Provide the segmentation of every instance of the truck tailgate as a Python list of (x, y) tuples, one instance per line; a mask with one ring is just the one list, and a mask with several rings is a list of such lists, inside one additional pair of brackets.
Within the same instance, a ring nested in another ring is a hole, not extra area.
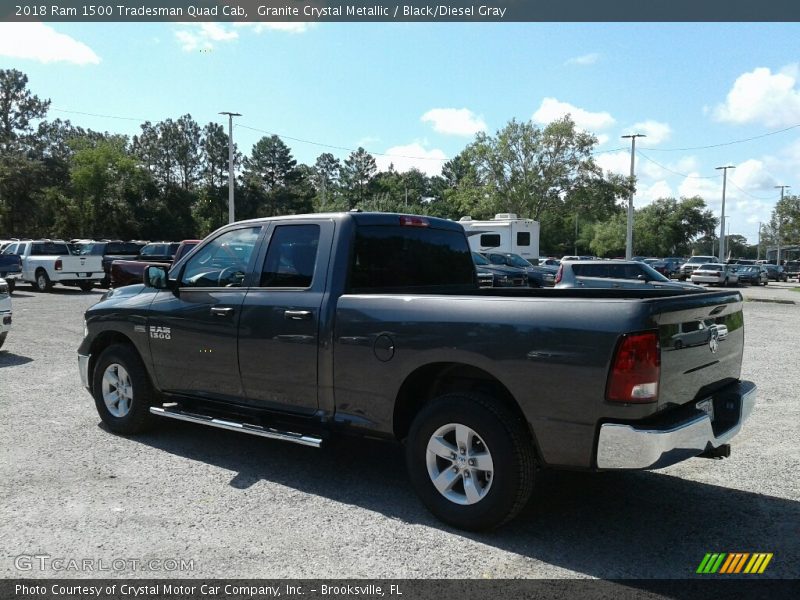
[(652, 319), (658, 328), (661, 348), (661, 376), (659, 388), (659, 408), (683, 404), (705, 398), (717, 390), (739, 379), (740, 375), (744, 340), (743, 316), (742, 312), (743, 302), (740, 293), (731, 291), (689, 295), (646, 301), (650, 306)]

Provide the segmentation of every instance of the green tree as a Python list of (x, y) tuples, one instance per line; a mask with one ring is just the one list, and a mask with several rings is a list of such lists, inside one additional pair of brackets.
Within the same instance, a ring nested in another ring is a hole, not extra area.
[(593, 135), (577, 130), (571, 117), (567, 116), (541, 128), (530, 122), (511, 121), (493, 137), (481, 132), (476, 135), (476, 141), (465, 150), (477, 173), (477, 181), (499, 211), (515, 213), (538, 220), (550, 208), (561, 203), (564, 196), (572, 192), (581, 181), (590, 176), (600, 176), (600, 170), (594, 162), (591, 153), (597, 141)]
[(46, 173), (45, 167), (36, 155), (34, 147), (35, 139), (32, 122), (45, 117), (50, 104), (50, 100), (42, 100), (27, 88), (28, 80), (26, 75), (15, 69), (0, 70), (0, 231), (18, 235), (34, 235), (39, 232), (37, 222), (44, 177)]
[(341, 173), (341, 178), (343, 189), (349, 204), (348, 208), (353, 208), (363, 202), (366, 198), (366, 194), (368, 187), (370, 181), (377, 171), (376, 163), (373, 157), (363, 148), (359, 147), (356, 151), (352, 152), (345, 161)]
[(315, 190), (315, 205), (320, 211), (333, 210), (344, 208), (340, 204), (340, 186), (341, 162), (330, 153), (322, 153), (316, 160), (312, 170), (310, 178)]

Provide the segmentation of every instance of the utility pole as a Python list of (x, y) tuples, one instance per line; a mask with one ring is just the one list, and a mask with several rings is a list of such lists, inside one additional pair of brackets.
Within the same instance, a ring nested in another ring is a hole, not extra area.
[[(777, 233), (777, 248), (776, 263), (776, 267), (779, 267), (781, 262), (780, 256), (781, 248), (781, 232), (782, 220), (780, 214), (776, 209), (776, 216), (778, 228)], [(788, 185), (779, 185), (773, 187), (780, 188), (781, 192), (781, 205), (784, 198), (784, 189), (792, 187)]]
[(758, 235), (757, 256), (757, 260), (760, 260), (761, 238), (762, 228), (762, 224), (763, 223), (759, 222)]
[(233, 144), (232, 122), (233, 116), (243, 116), (239, 113), (222, 111), (218, 114), (229, 116), (229, 139), (228, 143), (229, 157), (229, 180), (228, 184), (229, 188), (228, 209), (229, 219), (228, 223), (233, 223), (235, 220), (234, 193), (234, 167)]
[(635, 134), (620, 136), (624, 139), (631, 139), (631, 156), (630, 179), (630, 190), (628, 210), (626, 241), (626, 260), (631, 260), (633, 255), (633, 229), (634, 213), (633, 202), (635, 174), (635, 141), (637, 137), (646, 137), (645, 134)]
[(574, 255), (577, 256), (577, 250), (578, 228), (578, 215), (576, 212), (575, 221), (575, 226), (574, 247)]
[(721, 211), (721, 232), (719, 250), (719, 263), (725, 263), (726, 244), (725, 243), (725, 208), (726, 190), (727, 170), (736, 168), (733, 166), (729, 165), (727, 166), (716, 167), (716, 170), (723, 170), (723, 176), (722, 202)]

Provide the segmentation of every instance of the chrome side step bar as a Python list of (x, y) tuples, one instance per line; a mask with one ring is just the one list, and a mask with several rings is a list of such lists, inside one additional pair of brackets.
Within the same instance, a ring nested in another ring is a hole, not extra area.
[(318, 448), (322, 445), (323, 439), (309, 435), (263, 427), (246, 423), (237, 422), (193, 413), (187, 413), (176, 408), (150, 407), (150, 412), (155, 415), (214, 427), (258, 436)]

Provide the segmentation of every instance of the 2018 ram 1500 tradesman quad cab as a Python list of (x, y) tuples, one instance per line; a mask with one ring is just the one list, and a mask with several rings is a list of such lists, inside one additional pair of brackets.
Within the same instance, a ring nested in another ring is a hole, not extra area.
[[(755, 403), (755, 385), (739, 380), (744, 336), (741, 295), (735, 291), (688, 293), (678, 290), (479, 289), (467, 239), (459, 224), (440, 219), (391, 214), (349, 213), (269, 218), (231, 224), (211, 234), (192, 253), (171, 267), (148, 266), (144, 284), (118, 289), (86, 312), (86, 336), (79, 349), (79, 371), (103, 421), (114, 433), (133, 434), (143, 430), (157, 417), (173, 418), (313, 446), (338, 432), (405, 441), (411, 483), (430, 510), (443, 520), (460, 528), (477, 529), (499, 525), (517, 514), (532, 493), (537, 465), (589, 469), (646, 469), (663, 467), (699, 454), (722, 456)], [(683, 324), (703, 322), (708, 338), (678, 347), (672, 340)]]

